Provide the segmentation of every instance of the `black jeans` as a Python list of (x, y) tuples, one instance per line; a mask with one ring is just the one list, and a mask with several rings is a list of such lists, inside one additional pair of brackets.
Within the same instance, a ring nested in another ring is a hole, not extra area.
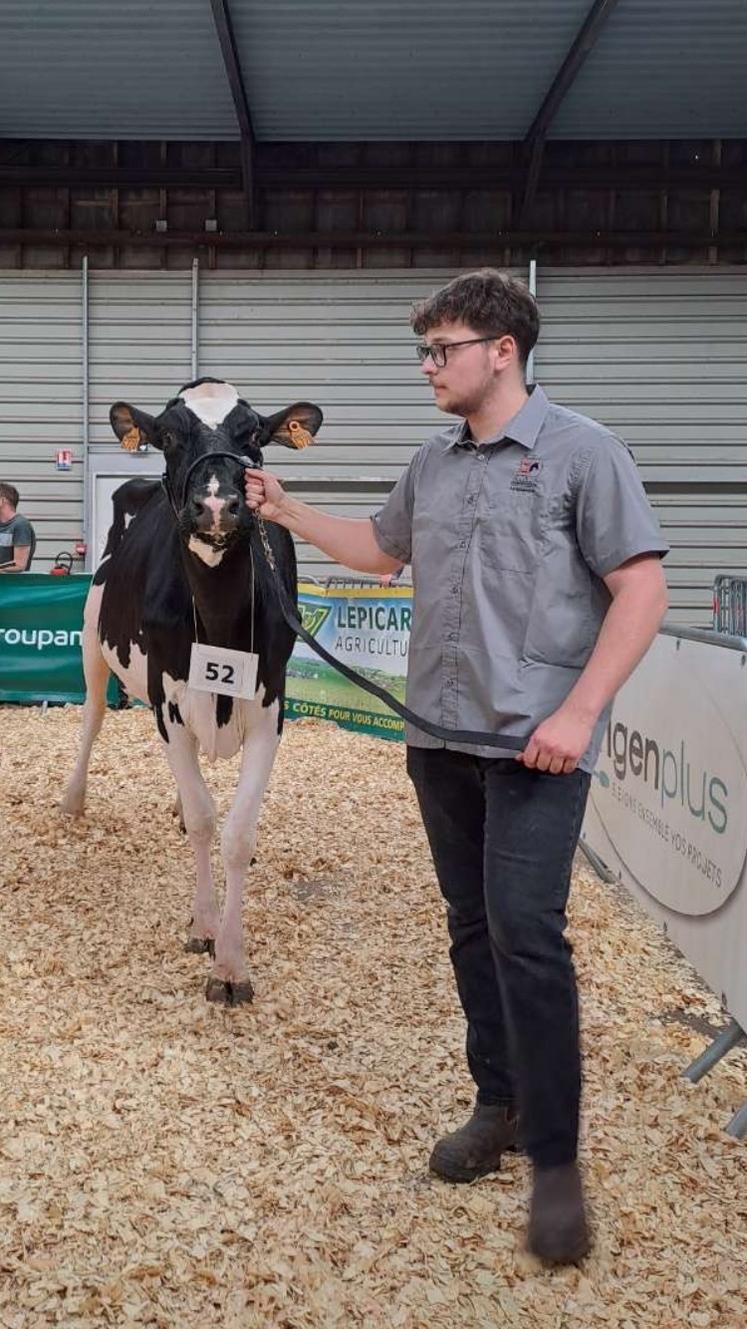
[(447, 902), (452, 961), (460, 1000), (467, 1019), (467, 1058), (481, 1103), (518, 1104), (522, 1142), (533, 1162), (545, 1168), (569, 1162), (576, 1158), (580, 1091), (580, 1063), (576, 982), (570, 945), (564, 935), (572, 862), (582, 822), (591, 777), (583, 771), (558, 776), (526, 769), (512, 759), (480, 758), (449, 750), (408, 748), (407, 769), (415, 787), (441, 890)]

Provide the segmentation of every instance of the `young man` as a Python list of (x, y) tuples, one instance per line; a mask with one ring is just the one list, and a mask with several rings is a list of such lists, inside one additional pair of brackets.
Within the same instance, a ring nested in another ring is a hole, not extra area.
[(412, 563), (414, 610), (409, 657), (407, 703), (416, 713), (449, 728), (518, 736), (522, 752), (443, 743), (409, 726), (407, 759), (448, 913), (452, 963), (467, 1024), (467, 1060), (477, 1087), (476, 1106), (468, 1122), (436, 1143), (429, 1167), (448, 1182), (466, 1182), (499, 1168), (501, 1153), (521, 1142), (534, 1166), (528, 1245), (541, 1258), (562, 1263), (579, 1260), (591, 1245), (576, 1157), (580, 1088), (577, 994), (570, 947), (564, 936), (570, 875), (590, 780), (612, 699), (653, 640), (667, 606), (660, 559), (667, 550), (627, 448), (601, 425), (548, 401), (541, 387), (525, 388), (525, 363), (540, 330), (536, 304), (522, 283), (491, 269), (456, 278), (414, 312), (418, 357), (440, 409), (460, 417), (421, 446), (380, 511), (370, 520), (350, 520), (323, 514), (285, 494), (275, 476), (247, 471), (247, 504), (357, 571), (381, 575)]
[(32, 524), (17, 511), (19, 500), (19, 493), (15, 487), (6, 483), (0, 483), (0, 573), (21, 572), (30, 568), (36, 545), (36, 537)]

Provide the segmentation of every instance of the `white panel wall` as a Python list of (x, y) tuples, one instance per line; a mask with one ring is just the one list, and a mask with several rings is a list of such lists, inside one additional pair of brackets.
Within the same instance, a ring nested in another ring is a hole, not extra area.
[[(69, 550), (81, 532), (83, 484), (82, 447), (82, 315), (80, 273), (0, 272), (0, 479), (15, 485), (20, 494), (20, 509), (33, 523), (38, 539), (34, 571), (44, 569), (61, 549)], [(61, 447), (71, 447), (74, 457), (73, 470), (62, 473), (55, 469), (55, 450)]]
[[(155, 412), (191, 376), (194, 348), (199, 374), (228, 378), (263, 413), (302, 398), (318, 402), (326, 417), (317, 443), (303, 454), (270, 447), (267, 460), (303, 494), (342, 514), (361, 515), (374, 509), (422, 439), (443, 422), (415, 360), (409, 318), (411, 304), (447, 280), (449, 272), (274, 272), (200, 273), (196, 348), (193, 344), (191, 272), (91, 273), (89, 348), (90, 435), (93, 454), (117, 453), (108, 423), (108, 406), (120, 397)], [(707, 625), (710, 620), (710, 588), (716, 571), (747, 572), (747, 273), (746, 269), (545, 269), (538, 265), (538, 297), (544, 322), (534, 371), (551, 396), (610, 425), (632, 446), (673, 552), (666, 561), (676, 620)], [(82, 527), (81, 274), (0, 273), (0, 471), (23, 492), (23, 509), (38, 526), (40, 568), (76, 538)], [(70, 476), (54, 471), (54, 450), (72, 445), (76, 461)], [(301, 547), (302, 567), (320, 576), (332, 570), (316, 551)]]
[(747, 574), (747, 269), (667, 269), (649, 268), (539, 271), (537, 293), (544, 323), (536, 360), (537, 377), (555, 399), (595, 417), (622, 435), (632, 448), (672, 551), (666, 562), (675, 621), (710, 626), (712, 577), (719, 571)]

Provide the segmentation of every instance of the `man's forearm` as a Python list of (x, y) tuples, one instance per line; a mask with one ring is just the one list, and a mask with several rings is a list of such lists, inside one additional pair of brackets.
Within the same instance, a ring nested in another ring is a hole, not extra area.
[(653, 641), (666, 611), (666, 595), (659, 586), (653, 584), (644, 597), (638, 587), (623, 588), (613, 600), (602, 625), (595, 647), (580, 677), (564, 703), (565, 708), (594, 723), (633, 671)]
[(314, 545), (340, 564), (360, 572), (382, 574), (398, 570), (402, 561), (393, 558), (383, 552), (377, 543), (370, 520), (342, 518), (321, 511), (286, 494), (281, 511), (274, 520), (300, 538)]

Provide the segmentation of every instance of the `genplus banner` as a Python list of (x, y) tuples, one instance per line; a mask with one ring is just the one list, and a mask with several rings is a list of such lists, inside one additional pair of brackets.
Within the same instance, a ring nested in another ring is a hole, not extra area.
[[(299, 612), (304, 627), (320, 644), (350, 667), (394, 694), (397, 699), (404, 702), (412, 607), (412, 587), (340, 586), (324, 587), (305, 582), (299, 583)], [(292, 719), (308, 717), (330, 720), (344, 728), (387, 739), (404, 740), (404, 722), (383, 703), (343, 677), (321, 659), (304, 642), (297, 640), (288, 668), (285, 714)]]
[(747, 1024), (747, 655), (720, 642), (717, 634), (698, 634), (698, 641), (665, 628), (616, 699), (592, 782), (583, 838), (656, 919), (741, 1025)]

